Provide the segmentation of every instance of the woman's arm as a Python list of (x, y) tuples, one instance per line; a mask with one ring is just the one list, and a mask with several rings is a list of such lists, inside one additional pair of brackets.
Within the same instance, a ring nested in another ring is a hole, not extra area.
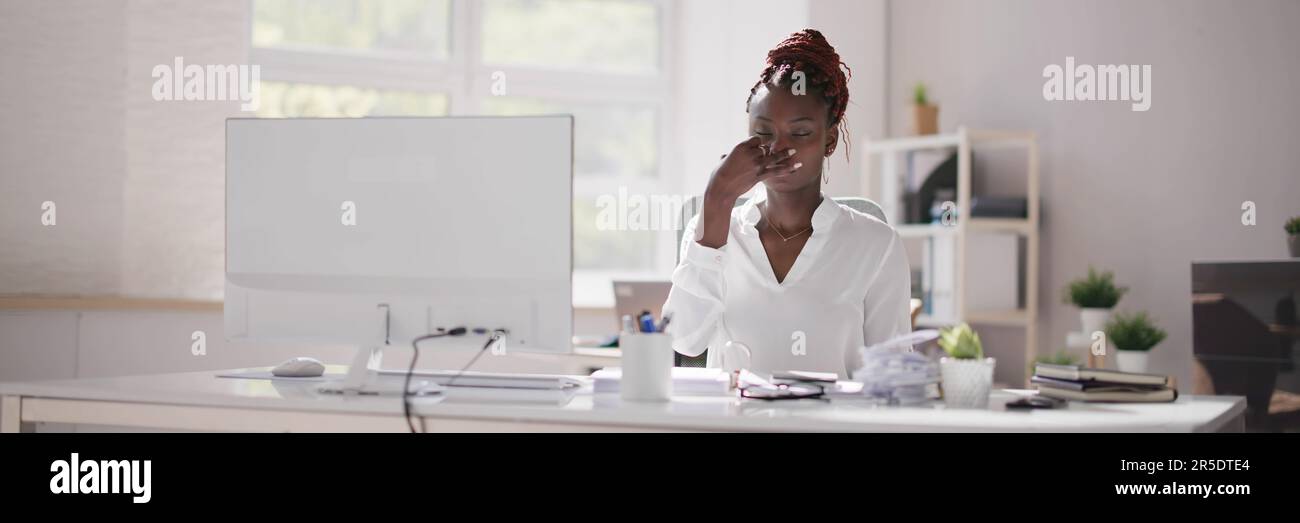
[[(885, 341), (891, 338), (909, 333), (912, 329), (910, 311), (911, 287), (910, 272), (903, 244), (896, 231), (891, 231), (890, 243), (876, 270), (876, 274), (870, 279), (864, 301), (864, 321), (863, 325), (864, 345), (868, 346)], [(853, 350), (846, 354), (846, 368), (851, 373), (861, 367), (861, 356), (858, 350)]]
[(663, 309), (663, 316), (673, 316), (667, 331), (673, 336), (673, 347), (676, 352), (693, 357), (704, 353), (717, 328), (719, 318), (724, 310), (726, 284), (723, 272), (727, 259), (725, 244), (719, 248), (706, 247), (697, 241), (696, 233), (700, 218), (697, 214), (687, 225), (683, 235), (679, 263), (672, 275), (672, 288)]
[(788, 160), (794, 155), (795, 149), (769, 154), (758, 136), (751, 136), (733, 147), (710, 176), (700, 213), (689, 221), (685, 229), (680, 252), (680, 261), (672, 276), (673, 287), (663, 309), (664, 315), (673, 315), (669, 330), (673, 337), (673, 348), (679, 353), (693, 357), (703, 353), (718, 326), (719, 319), (724, 309), (726, 287), (723, 272), (727, 262), (725, 247), (730, 230), (731, 212), (737, 199), (766, 177), (788, 168)]

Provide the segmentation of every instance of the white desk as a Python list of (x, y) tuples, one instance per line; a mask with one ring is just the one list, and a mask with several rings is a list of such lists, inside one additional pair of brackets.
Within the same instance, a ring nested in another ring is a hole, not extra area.
[[(425, 419), (428, 431), (1045, 431), (1192, 432), (1242, 431), (1245, 398), (1234, 396), (1185, 396), (1169, 404), (1071, 404), (1067, 410), (1006, 411), (1003, 406), (1017, 392), (995, 391), (988, 410), (947, 410), (938, 405), (908, 408), (880, 406), (862, 399), (809, 400), (768, 402), (727, 397), (678, 397), (668, 403), (651, 404), (623, 403), (616, 394), (591, 394), (588, 388), (562, 399), (487, 399), (454, 388), (446, 397), (415, 398), (413, 410)], [(399, 398), (340, 396), (314, 392), (321, 382), (216, 378), (213, 371), (124, 377), (1, 383), (0, 430), (10, 432), (34, 430), (37, 422), (174, 430), (231, 431), (403, 431), (407, 429)], [(332, 365), (329, 372), (341, 372), (342, 368)]]

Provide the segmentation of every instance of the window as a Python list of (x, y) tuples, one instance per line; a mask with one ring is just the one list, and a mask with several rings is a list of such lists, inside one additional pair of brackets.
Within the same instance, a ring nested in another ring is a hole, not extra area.
[(664, 175), (671, 89), (669, 56), (671, 0), (253, 0), (252, 61), (262, 68), (262, 106), (257, 114), (267, 117), (320, 116), (574, 114), (575, 120), (574, 242), (575, 304), (608, 305), (611, 277), (664, 277), (675, 261), (675, 233), (671, 230), (603, 230), (597, 226), (598, 197), (621, 194), (670, 194), (679, 190), (679, 177)]
[(357, 52), (446, 60), (450, 53), (450, 0), (257, 0), (254, 4), (252, 43), (253, 47), (310, 50), (329, 52)]
[(613, 73), (654, 74), (659, 70), (660, 29), (658, 7), (650, 2), (621, 0), (483, 0), (483, 61), (493, 65), (510, 65), (567, 70), (587, 69)]
[(392, 91), (346, 86), (339, 86), (263, 81), (260, 85), (260, 105), (256, 115), (260, 117), (353, 117), (376, 116), (439, 116), (447, 114), (447, 98), (444, 94)]

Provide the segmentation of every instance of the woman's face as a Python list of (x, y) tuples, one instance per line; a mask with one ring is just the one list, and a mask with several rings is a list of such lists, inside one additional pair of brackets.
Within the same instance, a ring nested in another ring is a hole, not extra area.
[(820, 185), (822, 161), (829, 151), (833, 151), (838, 137), (838, 129), (828, 125), (829, 114), (826, 102), (812, 90), (796, 95), (787, 87), (778, 87), (764, 84), (756, 91), (750, 106), (750, 133), (759, 136), (763, 143), (778, 155), (789, 149), (796, 149), (795, 157), (787, 164), (802, 163), (801, 167), (793, 172), (785, 172), (764, 179), (766, 186), (779, 192), (784, 192), (804, 189), (813, 184)]

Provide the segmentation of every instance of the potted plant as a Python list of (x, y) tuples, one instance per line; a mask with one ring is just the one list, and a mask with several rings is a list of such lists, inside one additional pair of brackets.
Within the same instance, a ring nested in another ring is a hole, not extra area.
[(1083, 334), (1090, 337), (1095, 331), (1103, 331), (1113, 308), (1127, 291), (1127, 287), (1115, 286), (1113, 273), (1109, 271), (1099, 272), (1089, 265), (1088, 276), (1069, 283), (1066, 289), (1065, 301), (1079, 307)]
[(1285, 225), (1285, 229), (1288, 234), (1288, 247), (1290, 256), (1300, 258), (1300, 216), (1296, 216), (1289, 219)]
[(985, 358), (979, 336), (966, 323), (955, 327), (942, 329), (938, 343), (948, 356), (940, 359), (943, 396), (946, 405), (950, 408), (986, 408), (992, 383), (992, 378), (995, 362), (994, 358)]
[(1157, 326), (1148, 316), (1145, 311), (1130, 315), (1118, 313), (1107, 322), (1105, 333), (1109, 340), (1117, 348), (1117, 364), (1120, 371), (1142, 373), (1147, 371), (1149, 351), (1166, 338), (1166, 332)]
[(1041, 355), (1035, 358), (1035, 361), (1029, 364), (1028, 372), (1033, 374), (1037, 364), (1041, 363), (1045, 364), (1066, 365), (1080, 365), (1080, 360), (1074, 355), (1062, 349), (1053, 355)]
[(916, 134), (921, 135), (937, 134), (938, 130), (938, 106), (930, 104), (927, 89), (924, 83), (918, 83), (914, 88), (913, 96), (914, 108), (914, 123)]

